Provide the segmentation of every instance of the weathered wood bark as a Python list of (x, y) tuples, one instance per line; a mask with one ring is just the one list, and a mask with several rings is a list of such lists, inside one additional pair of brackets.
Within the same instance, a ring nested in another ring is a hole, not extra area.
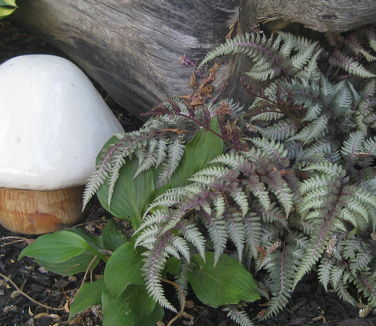
[(186, 1), (175, 0), (29, 0), (23, 2), (17, 13), (16, 18), (40, 32), (57, 47), (66, 53), (93, 78), (101, 84), (117, 102), (124, 106), (126, 110), (138, 114), (149, 109), (155, 102), (168, 96), (179, 95), (189, 91), (188, 82), (193, 67), (182, 67), (178, 59), (184, 55), (197, 62), (212, 46), (221, 42), (233, 17), (237, 17), (238, 0), (209, 1), (195, 0)]
[(376, 22), (376, 0), (277, 0), (242, 0), (241, 12), (243, 25), (247, 27), (255, 23), (265, 23), (273, 21), (295, 22), (303, 24), (305, 27), (322, 32), (333, 31), (341, 32), (350, 30), (362, 26)]
[[(117, 102), (124, 106), (126, 110), (138, 114), (149, 109), (154, 103), (168, 96), (180, 95), (189, 92), (188, 81), (193, 67), (182, 67), (178, 60), (184, 55), (196, 62), (213, 46), (222, 42), (230, 24), (237, 20), (240, 11), (240, 31), (247, 31), (258, 23), (280, 20), (290, 22), (298, 22), (310, 28), (320, 31), (344, 31), (376, 21), (376, 0), (192, 0), (28, 0), (23, 2), (16, 15), (20, 21), (41, 33), (57, 47), (65, 52), (92, 77), (101, 84)], [(234, 89), (234, 80), (238, 80), (237, 72), (241, 70), (244, 64), (241, 60), (232, 63), (229, 71), (232, 72), (230, 92)]]

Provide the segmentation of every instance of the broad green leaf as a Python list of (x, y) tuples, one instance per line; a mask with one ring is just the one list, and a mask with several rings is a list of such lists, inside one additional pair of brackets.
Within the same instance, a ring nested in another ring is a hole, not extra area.
[(44, 267), (49, 271), (62, 275), (67, 276), (73, 275), (81, 272), (85, 272), (90, 264), (91, 268), (95, 268), (97, 265), (100, 259), (98, 258), (92, 263), (95, 255), (90, 252), (85, 252), (68, 260), (60, 263), (53, 263), (36, 259), (36, 262), (40, 265)]
[(116, 297), (120, 295), (129, 285), (134, 284), (139, 285), (144, 284), (141, 271), (142, 265), (142, 256), (136, 253), (133, 243), (125, 243), (116, 250), (114, 252), (111, 256), (106, 265), (104, 273), (104, 277), (106, 286), (111, 294)]
[[(185, 148), (185, 151), (182, 160), (174, 174), (170, 183), (172, 187), (184, 186), (187, 182), (187, 179), (193, 174), (201, 169), (210, 161), (217, 156), (223, 153), (223, 140), (211, 132), (204, 130), (200, 130), (190, 141)], [(211, 121), (210, 125), (213, 130), (220, 133), (218, 121), (216, 118)]]
[(109, 291), (104, 291), (102, 295), (103, 317), (103, 326), (149, 326), (156, 325), (157, 322), (163, 319), (164, 311), (148, 294), (144, 286), (134, 286), (132, 285), (118, 297), (112, 297)]
[(165, 272), (169, 273), (173, 275), (179, 275), (180, 271), (181, 261), (175, 257), (172, 257), (168, 259), (165, 266)]
[(63, 262), (81, 254), (90, 248), (84, 238), (77, 234), (69, 231), (59, 231), (54, 233), (40, 236), (30, 245), (25, 248), (21, 253), (19, 258), (25, 256), (29, 256), (39, 260), (55, 264)]
[(104, 249), (103, 245), (101, 242), (101, 238), (97, 235), (89, 233), (81, 229), (77, 228), (71, 228), (73, 229), (69, 229), (69, 231), (75, 233), (83, 238), (88, 244), (91, 247), (98, 250), (103, 249)]
[(17, 7), (16, 2), (16, 0), (0, 0), (0, 6), (4, 6), (15, 7), (15, 8)]
[(84, 283), (76, 294), (72, 303), (70, 306), (69, 319), (70, 319), (77, 314), (87, 309), (93, 305), (101, 303), (102, 293), (104, 289), (104, 280), (105, 279), (101, 278), (93, 282)]
[(114, 251), (119, 247), (125, 243), (126, 241), (120, 230), (112, 220), (108, 220), (105, 227), (104, 228), (102, 234), (102, 240), (104, 248), (109, 250)]
[(0, 19), (13, 13), (14, 11), (17, 7), (15, 0), (0, 0)]
[(213, 307), (217, 307), (228, 304), (236, 304), (242, 301), (250, 302), (260, 298), (256, 285), (250, 272), (247, 271), (242, 264), (227, 255), (221, 255), (218, 262), (214, 268), (214, 253), (206, 253), (206, 263), (201, 259), (199, 255), (195, 255), (192, 260), (193, 265), (191, 271), (188, 276), (188, 280), (199, 300), (205, 304)]
[(120, 170), (119, 177), (116, 183), (111, 203), (111, 207), (108, 206), (107, 199), (108, 187), (105, 182), (98, 190), (97, 195), (101, 204), (105, 209), (118, 218), (125, 219), (130, 221), (134, 229), (138, 228), (145, 206), (151, 201), (153, 193), (155, 189), (155, 174), (153, 170), (146, 171), (141, 173), (134, 179), (134, 176), (138, 166), (138, 160), (135, 158), (126, 163)]

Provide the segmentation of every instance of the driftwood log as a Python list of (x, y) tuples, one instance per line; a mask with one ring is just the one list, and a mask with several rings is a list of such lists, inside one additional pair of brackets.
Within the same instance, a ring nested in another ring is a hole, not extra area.
[[(64, 52), (93, 78), (120, 104), (127, 110), (138, 115), (147, 110), (158, 101), (168, 96), (181, 95), (189, 92), (188, 80), (192, 72), (192, 66), (182, 66), (182, 58), (185, 56), (194, 62), (199, 61), (209, 49), (223, 41), (230, 25), (239, 19), (241, 32), (253, 29), (258, 23), (273, 22), (281, 23), (297, 22), (317, 31), (345, 31), (371, 23), (376, 22), (376, 0), (220, 0), (46, 0), (28, 0), (22, 2), (15, 18), (41, 34), (49, 41)], [(231, 64), (230, 71), (239, 71), (243, 63), (239, 61)], [(236, 72), (231, 78), (237, 78)]]

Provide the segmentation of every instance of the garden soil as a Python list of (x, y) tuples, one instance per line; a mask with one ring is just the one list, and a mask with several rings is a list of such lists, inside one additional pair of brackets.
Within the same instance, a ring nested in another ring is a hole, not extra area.
[[(100, 306), (95, 306), (81, 314), (72, 320), (68, 321), (69, 304), (86, 276), (86, 281), (102, 276), (104, 266), (99, 266), (93, 273), (88, 275), (80, 274), (68, 277), (63, 277), (47, 271), (27, 257), (18, 260), (19, 254), (36, 236), (26, 236), (12, 233), (0, 227), (0, 326), (41, 326), (78, 325), (88, 326), (101, 325), (102, 313)], [(258, 325), (271, 326), (319, 325), (334, 326), (376, 326), (376, 315), (370, 315), (365, 319), (358, 318), (358, 309), (342, 301), (333, 293), (327, 293), (318, 283), (314, 276), (308, 275), (297, 288), (292, 298), (278, 318), (260, 322)], [(43, 53), (66, 56), (17, 24), (9, 20), (1, 20), (0, 25), (0, 63), (7, 59), (18, 55)], [(186, 317), (173, 323), (174, 326), (236, 326), (233, 322), (229, 321), (223, 312), (203, 306), (195, 297), (187, 299)], [(84, 213), (84, 218), (80, 227), (89, 232), (99, 234), (105, 223), (105, 219), (111, 217), (106, 213), (95, 200)], [(96, 85), (100, 92), (119, 119), (127, 131), (139, 128), (142, 123), (137, 119), (127, 114), (109, 98), (103, 89)], [(174, 316), (171, 312), (166, 312), (165, 319), (159, 326), (167, 325)], [(121, 221), (117, 221), (120, 227), (129, 232), (125, 223)], [(258, 310), (263, 309), (262, 303), (255, 302), (254, 307)]]

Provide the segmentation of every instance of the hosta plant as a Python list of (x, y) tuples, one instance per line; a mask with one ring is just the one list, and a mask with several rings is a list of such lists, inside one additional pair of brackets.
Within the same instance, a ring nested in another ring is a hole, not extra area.
[[(219, 65), (213, 65), (205, 76), (191, 95), (167, 100), (150, 110), (150, 118), (140, 130), (112, 137), (98, 156), (97, 170), (87, 184), (84, 199), (85, 205), (95, 193), (104, 207), (115, 216), (129, 222), (133, 229), (132, 237), (126, 240), (110, 221), (100, 239), (76, 230), (64, 231), (41, 237), (23, 251), (22, 255), (30, 255), (52, 271), (68, 274), (95, 268), (100, 260), (105, 264), (104, 276), (93, 283), (84, 283), (71, 306), (71, 316), (95, 303), (101, 303), (104, 310), (104, 325), (153, 325), (162, 318), (163, 308), (175, 311), (178, 317), (183, 317), (186, 297), (194, 293), (199, 301), (213, 307), (220, 307), (238, 324), (245, 326), (276, 315), (286, 306), (295, 287), (308, 272), (315, 272), (324, 288), (334, 290), (341, 298), (359, 306), (362, 317), (376, 308), (376, 183), (374, 161), (376, 154), (375, 120), (376, 76), (361, 63), (374, 60), (376, 39), (374, 28), (351, 34), (351, 49), (329, 42), (332, 46), (325, 49), (316, 42), (282, 32), (268, 37), (260, 33), (237, 36), (210, 52), (202, 62), (199, 69), (219, 56), (242, 55), (250, 57), (252, 63), (242, 80), (242, 85), (254, 100), (250, 106), (243, 106), (230, 99), (223, 98), (212, 89)], [(258, 292), (268, 304), (261, 310), (250, 302), (259, 299)], [(52, 255), (49, 247), (54, 240), (58, 250)], [(141, 308), (137, 303), (140, 299), (146, 302)], [(257, 286), (250, 274), (257, 275)]]

